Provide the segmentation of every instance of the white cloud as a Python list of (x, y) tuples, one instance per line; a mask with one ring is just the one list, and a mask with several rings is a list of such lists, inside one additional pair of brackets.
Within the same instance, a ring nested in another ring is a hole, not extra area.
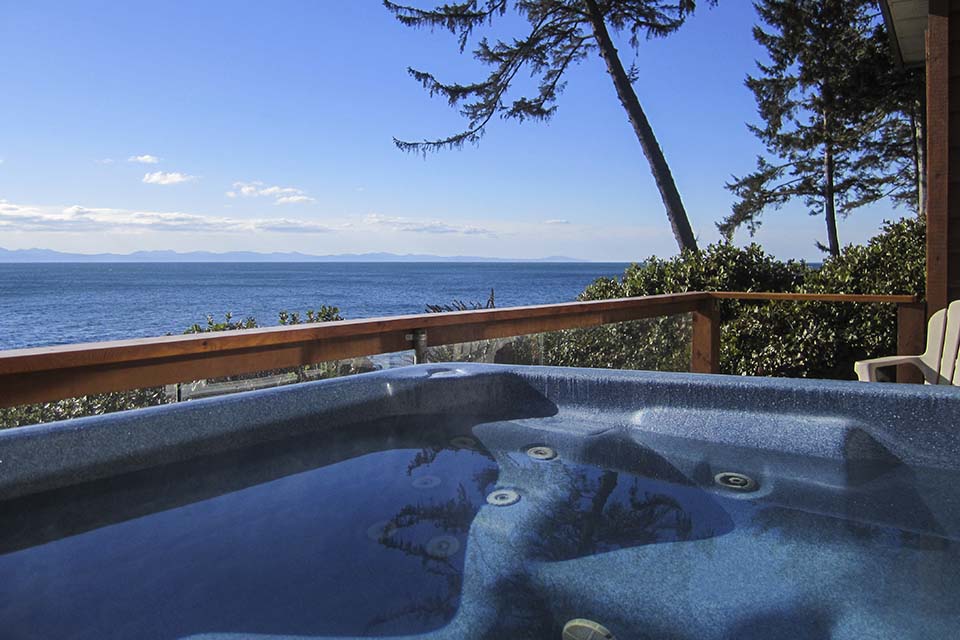
[(275, 204), (290, 204), (303, 203), (314, 202), (314, 199), (308, 196), (304, 195), (291, 195), (289, 196), (283, 196), (279, 198), (275, 201)]
[(300, 194), (304, 192), (298, 188), (286, 187), (272, 186), (259, 190), (258, 195), (267, 196), (283, 196)]
[(364, 219), (365, 224), (370, 227), (384, 230), (417, 233), (477, 235), (484, 234), (494, 235), (491, 230), (479, 227), (467, 225), (454, 225), (435, 220), (423, 220), (400, 217), (385, 216), (380, 214), (369, 214)]
[(172, 185), (187, 182), (197, 181), (197, 177), (177, 172), (167, 172), (158, 171), (145, 174), (142, 180), (145, 184)]
[(549, 220), (545, 220), (544, 224), (551, 225), (567, 225), (571, 224), (569, 220), (563, 219), (553, 219)]
[(42, 246), (61, 250), (91, 252), (141, 249), (295, 251), (323, 253), (382, 251), (429, 253), (440, 255), (485, 255), (505, 257), (559, 255), (606, 260), (627, 260), (669, 247), (673, 237), (661, 225), (596, 226), (575, 221), (571, 226), (546, 226), (541, 218), (524, 221), (512, 215), (510, 219), (443, 220), (379, 214), (323, 216), (315, 215), (282, 216), (266, 214), (280, 211), (264, 198), (262, 212), (249, 218), (223, 209), (215, 214), (177, 211), (156, 211), (87, 206), (39, 205), (15, 203), (0, 199), (0, 245), (10, 249)]
[(244, 197), (268, 197), (274, 199), (274, 204), (294, 204), (315, 202), (314, 198), (308, 196), (304, 190), (292, 187), (266, 186), (260, 180), (251, 182), (233, 182), (233, 190), (226, 192), (226, 196), (231, 198)]
[(241, 197), (254, 197), (259, 195), (259, 187), (262, 183), (255, 182), (251, 183), (236, 182), (233, 183), (234, 191), (230, 191), (226, 193), (227, 196), (232, 198)]
[(408, 233), (457, 236), (485, 235), (493, 238), (497, 234), (489, 229), (471, 225), (448, 224), (438, 220), (420, 219), (370, 214), (360, 218), (346, 218), (322, 223), (309, 219), (260, 217), (252, 219), (178, 212), (164, 212), (80, 206), (76, 205), (65, 207), (22, 205), (0, 200), (0, 231), (43, 232), (174, 232), (241, 233), (262, 232), (308, 234), (338, 232), (369, 233)]
[(36, 232), (144, 232), (148, 231), (171, 232), (249, 233), (255, 232), (302, 233), (326, 233), (334, 231), (333, 227), (310, 220), (267, 218), (244, 219), (177, 212), (161, 212), (103, 208), (90, 208), (76, 205), (65, 208), (19, 205), (0, 200), (0, 230)]
[(259, 231), (289, 233), (326, 233), (334, 231), (333, 228), (313, 222), (304, 220), (279, 218), (281, 219), (265, 219), (255, 221), (255, 230)]
[(145, 155), (132, 156), (128, 158), (128, 162), (131, 162), (145, 164), (156, 164), (160, 162), (160, 160), (158, 157), (148, 154), (143, 154)]
[(109, 165), (114, 163), (115, 162), (113, 159), (109, 158), (102, 158), (104, 159), (100, 159), (93, 161), (98, 164), (105, 165)]

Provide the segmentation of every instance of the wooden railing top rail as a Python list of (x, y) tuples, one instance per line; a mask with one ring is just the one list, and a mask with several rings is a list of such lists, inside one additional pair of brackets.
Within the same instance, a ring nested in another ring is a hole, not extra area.
[(710, 328), (718, 322), (715, 310), (716, 300), (730, 298), (747, 299), (908, 304), (917, 301), (913, 296), (876, 296), (726, 292), (687, 292), (643, 297), (430, 314), (423, 314), (217, 332), (0, 351), (0, 407), (47, 401), (109, 391), (159, 386), (164, 384), (291, 367), (314, 363), (412, 349), (411, 332), (426, 331), (426, 343), (433, 346), (585, 327), (694, 312), (693, 370), (714, 370), (719, 335)]
[[(636, 311), (639, 318), (682, 312), (672, 310), (676, 306), (693, 308), (697, 302), (709, 299), (709, 294), (693, 292), (642, 297), (490, 309), (368, 318), (309, 324), (274, 326), (251, 329), (60, 345), (14, 350), (0, 351), (0, 375), (93, 365), (224, 352), (240, 349), (275, 347), (306, 342), (422, 329), (426, 330), (466, 325), (504, 323), (522, 320), (548, 320), (562, 317), (574, 320), (581, 319), (588, 325), (601, 323), (598, 316), (609, 312)], [(431, 339), (431, 344), (441, 344)]]
[(918, 302), (918, 297), (911, 295), (883, 295), (861, 294), (830, 294), (796, 293), (739, 292), (728, 292), (709, 292), (708, 295), (716, 299), (760, 300), (767, 301), (805, 301), (828, 302), (875, 303), (909, 304)]

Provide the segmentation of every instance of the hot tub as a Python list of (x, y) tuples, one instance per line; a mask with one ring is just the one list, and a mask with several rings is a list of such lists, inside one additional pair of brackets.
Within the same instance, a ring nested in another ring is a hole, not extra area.
[(956, 638), (960, 627), (960, 394), (944, 388), (676, 374), (454, 364), (422, 366), (0, 432), (0, 638), (355, 638), (561, 638), (565, 626), (597, 624), (619, 639), (695, 639)]

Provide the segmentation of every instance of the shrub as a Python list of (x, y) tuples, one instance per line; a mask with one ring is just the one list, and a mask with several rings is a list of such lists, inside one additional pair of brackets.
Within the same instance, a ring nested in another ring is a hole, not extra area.
[[(921, 219), (911, 218), (885, 223), (880, 234), (863, 246), (847, 245), (838, 257), (827, 259), (819, 269), (801, 262), (776, 260), (755, 243), (742, 248), (723, 242), (708, 246), (701, 254), (685, 253), (670, 259), (650, 258), (644, 263), (630, 265), (620, 279), (601, 279), (588, 286), (579, 298), (585, 300), (694, 291), (742, 291), (922, 295), (924, 289), (925, 227)], [(723, 300), (720, 305), (722, 326), (720, 371), (728, 374), (851, 379), (854, 360), (896, 353), (896, 317), (893, 305), (807, 302), (800, 303)], [(689, 320), (684, 316), (558, 333), (550, 341), (545, 360), (551, 364), (668, 370), (686, 370), (689, 366)]]
[[(853, 364), (856, 360), (896, 353), (896, 310), (893, 304), (809, 303), (769, 303), (738, 319), (727, 329), (721, 363), (727, 372), (748, 375), (766, 375), (839, 379), (854, 379)], [(882, 231), (865, 245), (848, 245), (837, 257), (826, 260), (820, 269), (808, 271), (800, 290), (809, 293), (882, 294), (905, 294), (923, 296), (925, 288), (925, 224), (916, 217), (883, 224)]]
[[(751, 291), (794, 291), (801, 285), (807, 267), (801, 262), (779, 262), (754, 243), (741, 249), (727, 242), (709, 245), (699, 254), (686, 252), (669, 259), (651, 257), (642, 263), (630, 265), (620, 279), (598, 279), (579, 296), (580, 301), (695, 291), (728, 290)], [(691, 322), (689, 314), (553, 333), (548, 340), (545, 361), (550, 364), (606, 368), (687, 371), (690, 365)], [(743, 302), (724, 300), (721, 306), (721, 319), (727, 325), (742, 314)]]
[(46, 403), (40, 403), (0, 409), (0, 429), (109, 413), (135, 408), (140, 408), (165, 404), (168, 400), (163, 387), (155, 387), (126, 391), (95, 394)]

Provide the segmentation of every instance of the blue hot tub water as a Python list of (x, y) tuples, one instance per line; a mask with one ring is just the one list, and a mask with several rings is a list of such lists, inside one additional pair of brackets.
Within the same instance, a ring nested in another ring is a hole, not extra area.
[[(349, 636), (415, 633), (444, 625), (459, 607), (464, 553), (446, 554), (466, 546), (469, 526), (497, 477), (497, 467), (490, 453), (455, 440), (469, 434), (470, 423), (446, 416), (426, 416), (399, 421), (387, 419), (353, 427), (349, 444), (330, 433), (300, 437), (134, 473), (20, 499), (6, 509), (2, 529), (19, 533), (4, 544), (20, 548), (0, 556), (0, 575), (6, 576), (0, 612), (6, 631), (16, 637), (176, 637), (211, 631)], [(194, 501), (126, 519), (123, 511), (183, 490), (202, 493)], [(88, 518), (117, 506), (119, 522), (81, 524)], [(60, 537), (57, 527), (65, 521), (79, 523), (76, 534)], [(30, 533), (39, 529), (53, 539), (35, 546)], [(267, 474), (252, 481), (246, 477), (251, 469)]]
[[(465, 366), (424, 368), (315, 384), (0, 434), (0, 493), (0, 629), (4, 638), (202, 638), (287, 637), (559, 638), (564, 622), (577, 617), (598, 620), (621, 638), (944, 638), (960, 636), (960, 474), (946, 462), (955, 458), (957, 438), (924, 415), (931, 410), (960, 418), (960, 398), (937, 390), (879, 390), (871, 386)], [(743, 472), (759, 481), (756, 492), (738, 492), (713, 483), (719, 471)], [(491, 506), (485, 499), (495, 489), (513, 489), (521, 499), (510, 506)], [(536, 444), (556, 449), (556, 459), (538, 460), (526, 454)], [(59, 457), (72, 446), (81, 454), (71, 467)], [(108, 446), (86, 451), (81, 444), (102, 439)], [(898, 433), (904, 411), (914, 418)]]

